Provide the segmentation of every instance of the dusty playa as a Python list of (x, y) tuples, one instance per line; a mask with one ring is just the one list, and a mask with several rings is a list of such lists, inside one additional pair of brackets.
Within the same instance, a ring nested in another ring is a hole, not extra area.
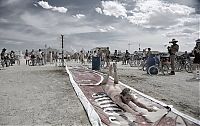
[(90, 125), (90, 123), (83, 108), (72, 87), (69, 81), (68, 75), (65, 73), (64, 68), (57, 67), (53, 66), (28, 66), (22, 65), (20, 66), (14, 66), (6, 68), (6, 70), (0, 70), (0, 125), (15, 125), (19, 126), (26, 125), (44, 125), (48, 126), (53, 125), (78, 126), (86, 126)]
[[(38, 66), (32, 67), (26, 66), (20, 65), (22, 66), (16, 66), (10, 67), (5, 70), (0, 70), (0, 125), (52, 125), (81, 126), (86, 126), (91, 125), (84, 110), (82, 105), (76, 95), (67, 75), (64, 70), (58, 67), (48, 65), (40, 67)], [(199, 114), (200, 107), (199, 106), (200, 85), (198, 81), (191, 80), (194, 74), (189, 74), (185, 72), (180, 72), (173, 76), (161, 76), (163, 75), (151, 76), (147, 75), (144, 71), (138, 70), (137, 67), (131, 67), (127, 65), (122, 65), (119, 62), (117, 66), (118, 68), (119, 80), (124, 83), (150, 96), (167, 104), (173, 105), (178, 110), (197, 119), (200, 119)], [(81, 65), (78, 63), (72, 62), (68, 62), (67, 65)], [(107, 69), (102, 69), (102, 72), (107, 72)], [(87, 67), (91, 67), (91, 64), (86, 64)]]
[[(128, 65), (121, 65), (121, 62), (116, 65), (118, 66), (118, 70), (119, 80), (125, 84), (126, 84), (144, 93), (145, 94), (150, 96), (165, 103), (169, 105), (173, 105), (173, 107), (177, 109), (181, 112), (185, 114), (189, 115), (199, 120), (200, 118), (200, 81), (194, 80), (192, 79), (194, 75), (193, 74), (182, 71), (183, 72), (176, 72), (176, 76), (163, 76), (161, 73), (158, 75), (151, 76), (145, 73), (147, 72), (139, 70), (138, 69), (137, 67), (131, 67)], [(106, 70), (102, 70), (103, 72), (108, 71)]]

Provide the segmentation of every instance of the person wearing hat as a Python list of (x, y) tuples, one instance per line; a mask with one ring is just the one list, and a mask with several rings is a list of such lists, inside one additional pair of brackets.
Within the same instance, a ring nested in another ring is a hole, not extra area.
[(197, 39), (196, 41), (196, 45), (193, 50), (194, 58), (193, 63), (196, 64), (200, 64), (200, 39)]
[(1, 60), (3, 60), (4, 62), (5, 58), (6, 50), (7, 49), (3, 48), (1, 54)]
[(174, 39), (172, 39), (172, 41), (168, 42), (173, 44), (169, 47), (168, 46), (168, 51), (170, 55), (171, 67), (171, 71), (170, 75), (175, 75), (175, 56), (179, 49), (179, 45), (177, 43), (178, 41)]
[(195, 78), (199, 80), (200, 78), (200, 39), (197, 39), (196, 42), (196, 44), (193, 50), (192, 51), (192, 52), (194, 56), (193, 62), (193, 66), (192, 69), (195, 70), (196, 70), (195, 75), (194, 79)]

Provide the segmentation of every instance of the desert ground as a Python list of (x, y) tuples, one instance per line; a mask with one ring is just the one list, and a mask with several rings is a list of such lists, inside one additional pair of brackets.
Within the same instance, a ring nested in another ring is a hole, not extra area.
[[(4, 70), (0, 70), (0, 125), (54, 125), (77, 126), (86, 126), (91, 125), (85, 112), (83, 107), (76, 95), (67, 75), (64, 68), (49, 64), (45, 66), (26, 66), (24, 63), (19, 66), (16, 65), (9, 67)], [(176, 109), (183, 113), (193, 117), (200, 120), (200, 82), (196, 80), (192, 79), (194, 75), (191, 73), (181, 72), (177, 72), (176, 75), (172, 76), (167, 75), (165, 76), (161, 74), (152, 76), (149, 75), (144, 71), (139, 70), (137, 67), (131, 67), (128, 65), (123, 65), (119, 62), (117, 65), (117, 72), (119, 76), (119, 80), (124, 83), (148, 95), (169, 105), (173, 105)], [(69, 61), (67, 65), (79, 65), (81, 64)], [(101, 72), (105, 73), (109, 69), (101, 69)], [(84, 66), (91, 68), (91, 64), (85, 64)]]
[[(161, 71), (158, 75), (148, 75), (146, 71), (139, 70), (138, 67), (131, 67), (128, 65), (124, 65), (123, 66), (121, 62), (117, 63), (117, 72), (119, 77), (119, 81), (120, 81), (134, 88), (143, 93), (152, 97), (169, 105), (171, 105), (178, 110), (183, 113), (193, 117), (197, 119), (200, 119), (200, 80), (195, 80), (194, 78), (194, 74), (192, 73), (187, 73), (186, 71), (176, 72), (176, 75), (162, 75)], [(102, 68), (102, 72), (106, 72), (109, 70), (103, 69)]]
[(82, 105), (77, 97), (69, 80), (68, 76), (65, 72), (64, 68), (52, 66), (53, 65), (39, 66), (27, 66), (23, 64), (19, 66), (16, 65), (8, 67), (4, 70), (0, 70), (0, 125), (16, 125), (20, 126), (25, 125), (43, 125), (47, 126), (54, 125), (77, 126), (86, 126), (90, 125), (90, 123)]

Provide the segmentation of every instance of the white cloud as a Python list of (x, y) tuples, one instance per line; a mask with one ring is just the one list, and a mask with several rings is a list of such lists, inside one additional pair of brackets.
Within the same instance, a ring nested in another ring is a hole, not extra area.
[[(176, 25), (181, 22), (179, 21), (181, 20), (180, 18), (184, 18), (194, 12), (195, 12), (195, 9), (184, 5), (176, 4), (169, 3), (158, 0), (135, 0), (136, 4), (134, 9), (132, 10), (127, 11), (132, 14), (132, 16), (128, 16), (127, 18), (131, 23), (143, 26), (143, 27), (147, 26), (148, 27), (160, 28), (165, 27), (165, 28), (171, 26)], [(180, 20), (178, 20), (179, 17)]]
[(133, 16), (128, 16), (127, 18), (129, 22), (137, 25), (147, 24), (150, 17), (149, 16), (149, 15), (144, 14), (146, 13), (133, 13)]
[(38, 7), (38, 5), (34, 3), (33, 5), (36, 7)]
[(186, 38), (191, 36), (197, 33), (196, 32), (194, 29), (186, 28), (181, 30), (177, 30), (171, 31), (166, 33), (165, 36), (170, 38), (173, 37), (177, 37)]
[[(102, 8), (103, 6), (102, 10), (103, 14), (110, 16), (115, 16), (116, 18), (121, 17), (127, 17), (126, 11), (127, 13), (127, 11), (123, 5), (116, 1), (102, 1)], [(101, 13), (100, 8), (96, 8), (96, 11)]]
[[(195, 13), (195, 9), (184, 5), (176, 4), (172, 3), (164, 2), (160, 0), (132, 0), (136, 3), (132, 7), (132, 11), (130, 8), (131, 5), (129, 5), (129, 10), (125, 9), (126, 4), (123, 4), (116, 1), (102, 1), (102, 8), (97, 7), (95, 10), (99, 13), (102, 14), (110, 16), (115, 16), (116, 18), (121, 17), (127, 19), (130, 23), (143, 27), (148, 28), (152, 28), (161, 29), (159, 28), (166, 29), (171, 29), (176, 27), (183, 26), (188, 21), (184, 20), (190, 16), (190, 14)], [(126, 15), (128, 14), (129, 16)]]
[(109, 26), (102, 28), (99, 26), (98, 27), (100, 32), (108, 32), (116, 30), (115, 29), (113, 26)]
[(39, 1), (38, 4), (45, 9), (52, 9), (53, 7), (52, 6), (48, 4), (48, 2), (43, 1)]
[(85, 15), (81, 14), (77, 14), (75, 15), (72, 16), (79, 19), (85, 17)]
[(97, 7), (96, 9), (95, 7), (96, 12), (100, 13), (101, 15), (103, 13), (101, 9), (102, 8)]
[(38, 4), (45, 9), (51, 9), (53, 11), (57, 11), (61, 13), (66, 13), (67, 12), (67, 8), (63, 7), (55, 7), (57, 6), (54, 7), (48, 4), (50, 3), (43, 1), (39, 1)]
[(67, 11), (67, 9), (63, 7), (53, 7), (52, 9), (53, 11), (57, 11), (61, 13), (66, 13)]
[(99, 29), (100, 32), (109, 32), (105, 29)]
[(108, 29), (110, 30), (114, 30), (116, 29), (112, 26), (108, 26)]

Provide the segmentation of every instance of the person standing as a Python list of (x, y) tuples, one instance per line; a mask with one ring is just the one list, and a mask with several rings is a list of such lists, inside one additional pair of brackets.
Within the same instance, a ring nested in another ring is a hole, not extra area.
[(143, 49), (142, 58), (143, 61), (146, 61), (147, 58), (147, 54), (146, 49)]
[(130, 52), (129, 54), (128, 50), (126, 50), (125, 55), (125, 65), (129, 63), (130, 57)]
[(15, 65), (15, 52), (12, 50), (10, 53), (10, 64), (12, 67), (14, 63)]
[(152, 55), (151, 48), (148, 48), (147, 55), (146, 53), (147, 57), (147, 58), (151, 56)]
[[(200, 66), (200, 39), (199, 39), (197, 40), (196, 41), (196, 46), (194, 48), (192, 52), (193, 52), (194, 56), (193, 64), (194, 63), (195, 64), (199, 64)], [(198, 41), (199, 41), (199, 42), (198, 43)]]
[(53, 61), (52, 52), (52, 51), (49, 51), (49, 55), (50, 63), (51, 65)]
[(115, 50), (114, 53), (114, 61), (117, 62), (117, 57), (118, 53), (117, 55), (117, 50)]
[(171, 67), (171, 71), (170, 75), (175, 75), (175, 59), (176, 53), (177, 53), (179, 49), (179, 45), (177, 43), (178, 41), (174, 39), (172, 39), (172, 41), (168, 42), (173, 44), (169, 47), (168, 45), (168, 51), (170, 55)]
[(6, 50), (7, 49), (3, 48), (1, 54), (0, 58), (1, 56), (1, 64), (3, 68), (6, 62)]
[(26, 49), (25, 55), (26, 65), (29, 65), (29, 61), (30, 59), (28, 50)]
[(85, 55), (82, 49), (80, 52), (80, 60), (81, 64), (85, 64), (85, 60), (83, 59), (85, 59)]
[(106, 67), (107, 69), (109, 67), (110, 63), (110, 54), (109, 47), (107, 47), (106, 50), (105, 55)]
[(39, 62), (39, 66), (40, 65), (44, 64), (41, 62), (43, 61), (42, 58), (42, 51), (43, 50), (39, 49), (38, 56), (39, 60), (38, 58)]
[(196, 69), (196, 76), (195, 74), (196, 78), (195, 76), (196, 79), (200, 79), (200, 71), (199, 73), (200, 65), (200, 39), (197, 39), (196, 41), (196, 45), (193, 50), (192, 53), (193, 51), (194, 56), (193, 65), (194, 63), (194, 68), (192, 69)]
[(30, 54), (31, 55), (30, 58), (32, 64), (30, 65), (35, 66), (35, 62), (36, 64), (35, 60), (36, 56), (35, 55), (34, 49), (33, 48)]

